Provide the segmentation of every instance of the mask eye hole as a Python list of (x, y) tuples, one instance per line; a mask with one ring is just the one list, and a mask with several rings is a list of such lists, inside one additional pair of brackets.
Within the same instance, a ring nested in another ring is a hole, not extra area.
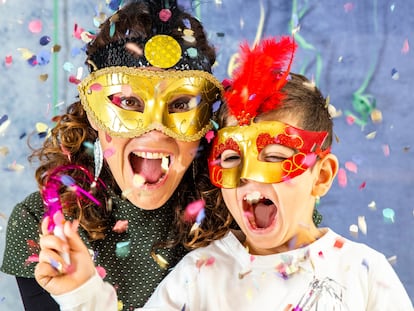
[(285, 146), (278, 144), (270, 144), (263, 148), (260, 153), (258, 157), (258, 161), (269, 162), (274, 163), (281, 162), (291, 157), (296, 153), (295, 150)]
[(222, 154), (221, 154), (219, 158), (220, 166), (223, 168), (233, 168), (239, 166), (241, 162), (241, 158), (239, 154), (233, 150), (224, 150)]
[(200, 97), (188, 96), (181, 96), (177, 98), (176, 98), (169, 103), (168, 105), (168, 109), (169, 113), (181, 113), (189, 111), (197, 107), (200, 103)]
[(108, 98), (112, 103), (122, 109), (131, 111), (144, 112), (145, 106), (145, 104), (143, 100), (137, 97), (133, 96), (125, 96), (121, 94), (112, 94), (114, 95), (109, 95)]

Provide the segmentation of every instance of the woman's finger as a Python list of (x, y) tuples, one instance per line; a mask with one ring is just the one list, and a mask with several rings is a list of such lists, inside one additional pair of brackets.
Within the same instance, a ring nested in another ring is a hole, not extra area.
[(59, 238), (53, 235), (45, 235), (47, 236), (42, 236), (39, 241), (39, 245), (42, 250), (45, 249), (51, 249), (58, 252), (61, 252), (68, 248), (67, 243), (62, 240)]

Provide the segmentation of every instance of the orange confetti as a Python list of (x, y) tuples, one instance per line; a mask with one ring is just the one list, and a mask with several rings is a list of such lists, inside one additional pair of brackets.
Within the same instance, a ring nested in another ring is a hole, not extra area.
[(342, 248), (345, 241), (343, 238), (339, 237), (335, 240), (334, 247), (340, 249)]

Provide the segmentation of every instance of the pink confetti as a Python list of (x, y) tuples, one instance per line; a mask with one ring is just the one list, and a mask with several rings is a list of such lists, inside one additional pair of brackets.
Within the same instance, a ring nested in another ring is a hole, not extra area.
[(104, 153), (104, 158), (108, 158), (114, 155), (115, 154), (115, 150), (112, 148), (108, 148), (104, 150), (103, 155)]
[(184, 215), (184, 219), (187, 221), (194, 221), (199, 213), (204, 209), (205, 204), (204, 200), (200, 199), (200, 200), (195, 201), (188, 204), (185, 210)]
[(206, 266), (210, 266), (214, 264), (215, 260), (216, 259), (212, 256), (208, 258), (205, 263)]
[(105, 278), (107, 273), (106, 272), (105, 268), (102, 267), (102, 266), (98, 266), (97, 265), (96, 270), (98, 274), (102, 279)]
[(211, 130), (207, 132), (205, 136), (205, 137), (207, 140), (209, 144), (213, 138), (214, 138), (215, 134), (213, 130)]
[(322, 251), (319, 251), (318, 254), (319, 257), (323, 258), (324, 256)]
[(347, 174), (345, 170), (346, 169), (340, 168), (338, 172), (338, 182), (339, 186), (343, 188), (347, 186)]
[(403, 54), (407, 54), (409, 51), (409, 44), (408, 39), (405, 39), (403, 45), (403, 46), (401, 50), (402, 55)]
[(344, 4), (344, 9), (346, 13), (347, 13), (353, 10), (355, 6), (354, 3), (350, 2)]
[(353, 162), (352, 162), (349, 161), (345, 163), (345, 168), (349, 171), (355, 173), (357, 173), (358, 167), (357, 169), (357, 165)]
[(42, 30), (42, 21), (40, 20), (34, 20), (30, 22), (28, 26), (30, 32), (35, 33), (40, 33)]
[(366, 182), (365, 181), (359, 186), (359, 190), (363, 190), (366, 186)]
[(118, 220), (112, 229), (112, 231), (119, 233), (123, 233), (127, 231), (128, 227), (128, 220)]
[(77, 76), (71, 75), (69, 77), (69, 82), (76, 85), (80, 83), (81, 82), (80, 80), (75, 77)]
[(5, 55), (5, 59), (4, 64), (7, 66), (5, 67), (10, 67), (12, 65), (13, 59), (11, 55), (7, 55), (6, 57)]
[(353, 125), (355, 122), (355, 118), (352, 116), (347, 116), (346, 119), (347, 124), (349, 125)]
[(107, 133), (105, 133), (105, 138), (108, 143), (110, 143), (112, 141), (112, 137)]
[(79, 25), (75, 23), (74, 27), (73, 36), (78, 39), (81, 39), (81, 35), (84, 31), (84, 29), (78, 26)]
[(390, 150), (389, 145), (383, 145), (382, 147), (384, 155), (387, 157), (390, 155)]
[(90, 90), (95, 91), (101, 91), (102, 89), (102, 85), (99, 83), (95, 83), (90, 86)]

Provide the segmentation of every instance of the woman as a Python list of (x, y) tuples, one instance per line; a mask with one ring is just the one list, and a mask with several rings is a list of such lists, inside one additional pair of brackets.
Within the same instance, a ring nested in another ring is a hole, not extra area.
[[(210, 130), (213, 105), (220, 98), (222, 86), (211, 74), (211, 67), (215, 60), (215, 52), (207, 41), (202, 25), (195, 18), (179, 9), (175, 1), (134, 1), (122, 7), (103, 23), (97, 36), (87, 47), (87, 63), (92, 73), (79, 84), (80, 101), (71, 105), (65, 114), (56, 118), (57, 123), (41, 149), (34, 151), (30, 158), (41, 160), (35, 175), (40, 189), (44, 190), (55, 167), (66, 169), (65, 173), (78, 182), (80, 188), (93, 194), (99, 205), (90, 200), (80, 202), (71, 187), (59, 188), (60, 200), (66, 218), (80, 220), (80, 233), (106, 280), (117, 288), (120, 309), (129, 310), (143, 305), (159, 282), (167, 274), (166, 265), (172, 267), (189, 249), (209, 242), (208, 227), (213, 226), (224, 233), (231, 220), (227, 210), (215, 201), (215, 191), (209, 181), (206, 162), (208, 144), (204, 136)], [(58, 310), (58, 306), (38, 285), (33, 278), (35, 247), (39, 234), (39, 225), (45, 211), (40, 191), (30, 195), (15, 207), (8, 223), (7, 240), (2, 271), (16, 276), (26, 310)], [(205, 203), (206, 218), (196, 230), (183, 214), (188, 203), (202, 199)], [(95, 178), (81, 178), (85, 173), (77, 166), (86, 168)]]

